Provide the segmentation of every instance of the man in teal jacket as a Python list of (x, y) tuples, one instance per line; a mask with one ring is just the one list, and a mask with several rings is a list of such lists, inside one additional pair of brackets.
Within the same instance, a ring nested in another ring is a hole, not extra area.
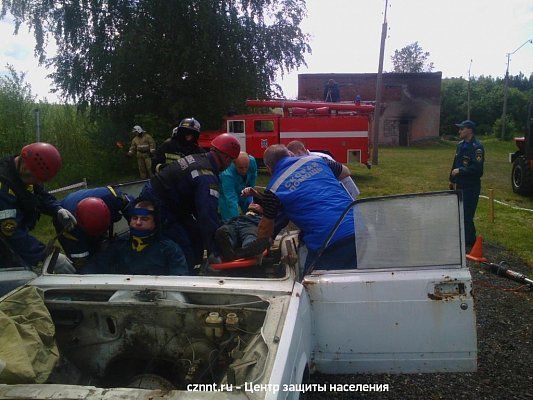
[(225, 222), (232, 218), (236, 217), (240, 214), (239, 209), (246, 212), (251, 201), (251, 197), (245, 197), (241, 196), (242, 190), (247, 187), (253, 187), (256, 185), (257, 173), (257, 164), (255, 158), (242, 151), (238, 158), (223, 172), (219, 175), (221, 183), (221, 192), (219, 200), (219, 207), (222, 219)]

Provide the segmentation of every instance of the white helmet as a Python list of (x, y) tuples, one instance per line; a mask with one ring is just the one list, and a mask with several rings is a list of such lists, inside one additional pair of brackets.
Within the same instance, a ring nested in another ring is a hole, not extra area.
[(145, 132), (141, 126), (137, 125), (135, 125), (132, 129), (132, 133), (143, 133)]

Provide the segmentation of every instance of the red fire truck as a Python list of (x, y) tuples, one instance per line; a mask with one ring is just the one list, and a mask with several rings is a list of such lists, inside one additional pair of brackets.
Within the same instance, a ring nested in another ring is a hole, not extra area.
[(328, 153), (340, 163), (357, 162), (370, 166), (369, 159), (369, 140), (370, 120), (375, 106), (368, 104), (342, 103), (332, 103), (308, 101), (266, 100), (247, 100), (246, 105), (250, 107), (275, 109), (266, 113), (260, 113), (225, 116), (223, 126), (219, 131), (205, 131), (201, 134), (199, 142), (202, 147), (208, 148), (212, 139), (222, 133), (230, 133), (237, 137), (241, 145), (242, 150), (261, 160), (265, 149), (269, 146), (275, 144), (287, 144), (295, 139), (303, 142), (309, 150)]

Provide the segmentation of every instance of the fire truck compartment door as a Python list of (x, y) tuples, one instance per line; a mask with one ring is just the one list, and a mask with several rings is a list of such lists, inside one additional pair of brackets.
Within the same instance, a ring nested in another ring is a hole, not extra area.
[(246, 152), (246, 124), (244, 120), (227, 120), (227, 132), (235, 136), (238, 140), (242, 151)]
[(471, 276), (465, 264), (462, 204), (458, 193), (444, 192), (427, 194), (365, 199), (356, 205), (357, 246), (358, 270), (316, 270), (304, 278), (304, 283), (311, 301), (314, 341), (314, 362), (318, 371), (325, 373), (403, 373), (475, 371), (477, 360), (477, 340)]

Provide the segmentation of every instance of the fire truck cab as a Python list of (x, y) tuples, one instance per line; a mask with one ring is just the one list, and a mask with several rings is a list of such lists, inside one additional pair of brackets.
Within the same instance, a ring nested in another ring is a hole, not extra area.
[(218, 131), (205, 131), (201, 134), (199, 142), (202, 147), (208, 148), (212, 139), (221, 133), (230, 133), (237, 137), (241, 145), (241, 149), (258, 159), (262, 159), (264, 151), (268, 146), (275, 144), (287, 144), (294, 140), (302, 141), (309, 150), (323, 152), (329, 154), (339, 162), (346, 163), (357, 162), (369, 166), (369, 139), (370, 117), (374, 109), (374, 105), (347, 103), (332, 103), (301, 101), (269, 100), (248, 100), (245, 105), (256, 108), (270, 108), (270, 112), (225, 116), (222, 128)]

